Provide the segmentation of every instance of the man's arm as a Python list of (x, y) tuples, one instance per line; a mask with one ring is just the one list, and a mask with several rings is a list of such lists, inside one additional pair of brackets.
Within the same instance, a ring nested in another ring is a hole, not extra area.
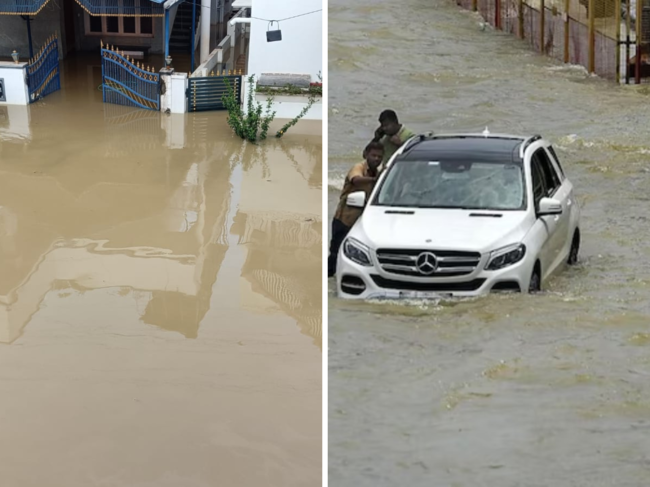
[(348, 177), (350, 181), (353, 186), (359, 186), (365, 183), (371, 183), (376, 181), (375, 177), (364, 176), (364, 175), (361, 163), (351, 169)]
[(374, 137), (372, 140), (372, 142), (380, 142), (381, 140), (384, 136), (385, 135), (381, 126), (380, 127), (376, 129)]
[(361, 176), (356, 176), (351, 179), (352, 186), (360, 186), (364, 184), (365, 183), (372, 183), (377, 181), (377, 177)]

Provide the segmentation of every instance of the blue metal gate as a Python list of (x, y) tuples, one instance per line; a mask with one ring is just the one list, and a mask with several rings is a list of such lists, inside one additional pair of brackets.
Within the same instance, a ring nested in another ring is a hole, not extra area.
[(27, 79), (30, 101), (32, 103), (60, 89), (60, 77), (59, 62), (58, 39), (56, 36), (51, 36), (27, 66)]
[(153, 71), (152, 67), (141, 66), (118, 49), (102, 43), (101, 49), (102, 61), (102, 79), (103, 101), (107, 103), (137, 107), (152, 110), (160, 110), (160, 74)]
[(228, 74), (224, 71), (221, 75), (214, 75), (206, 77), (189, 78), (187, 93), (189, 112), (216, 110), (225, 110), (222, 100), (223, 95), (228, 92), (228, 84), (235, 90), (235, 94), (239, 103), (241, 104), (242, 81), (241, 70), (239, 75), (233, 75), (229, 70)]

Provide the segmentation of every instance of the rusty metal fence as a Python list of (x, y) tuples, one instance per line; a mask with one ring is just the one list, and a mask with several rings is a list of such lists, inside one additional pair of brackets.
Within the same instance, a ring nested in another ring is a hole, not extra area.
[(551, 56), (563, 62), (583, 66), (590, 72), (611, 80), (640, 83), (650, 78), (650, 0), (455, 0), (461, 7), (478, 12), (484, 20), (495, 28), (516, 36), (528, 42), (535, 51)]

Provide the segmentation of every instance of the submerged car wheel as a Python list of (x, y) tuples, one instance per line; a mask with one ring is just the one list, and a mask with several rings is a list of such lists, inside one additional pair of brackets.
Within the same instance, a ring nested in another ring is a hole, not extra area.
[(530, 282), (529, 287), (529, 293), (536, 293), (541, 291), (541, 273), (539, 265), (537, 263), (532, 273)]
[(568, 261), (568, 265), (576, 265), (578, 262), (578, 258), (580, 246), (580, 234), (577, 229), (574, 235), (569, 254)]

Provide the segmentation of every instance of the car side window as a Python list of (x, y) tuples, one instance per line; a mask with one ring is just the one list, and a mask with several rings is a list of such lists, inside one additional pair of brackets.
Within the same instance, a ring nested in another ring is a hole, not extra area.
[(547, 149), (548, 151), (551, 155), (557, 165), (558, 168), (561, 175), (562, 180), (563, 179), (567, 176), (565, 174), (559, 158), (553, 146), (549, 145)]
[(534, 157), (531, 162), (531, 168), (532, 182), (533, 194), (535, 209), (537, 209), (539, 202), (546, 194), (546, 189), (544, 183), (544, 178), (538, 161)]
[(546, 191), (544, 196), (548, 197), (552, 196), (561, 185), (560, 179), (556, 171), (546, 153), (544, 149), (540, 147), (533, 156), (533, 161), (537, 163), (544, 180), (544, 184)]

